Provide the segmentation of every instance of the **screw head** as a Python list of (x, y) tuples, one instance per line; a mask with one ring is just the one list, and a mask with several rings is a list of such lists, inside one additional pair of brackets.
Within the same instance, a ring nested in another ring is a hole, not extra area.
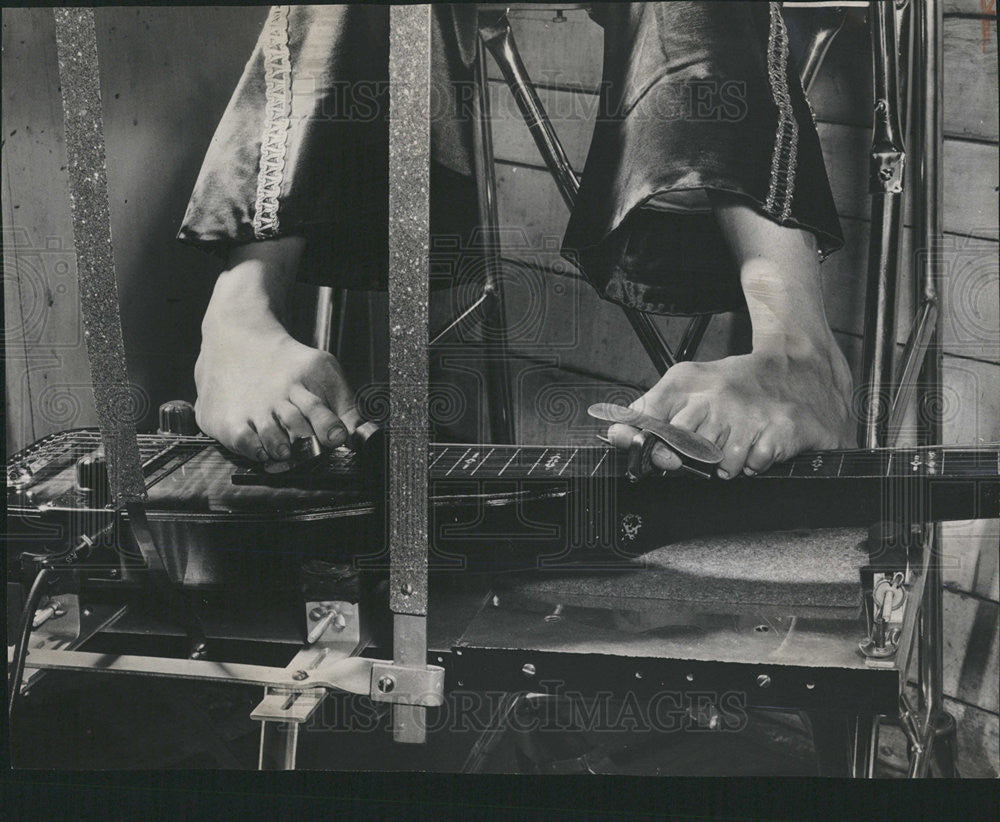
[(409, 598), (413, 593), (413, 589), (412, 585), (408, 583), (404, 583), (400, 589), (402, 595)]
[(762, 674), (757, 677), (757, 683), (758, 687), (763, 688), (768, 688), (771, 684), (771, 680), (770, 675)]
[(309, 673), (303, 670), (297, 670), (292, 676), (293, 679), (297, 681), (303, 681), (309, 677)]
[(395, 680), (389, 676), (382, 676), (378, 681), (377, 686), (380, 692), (387, 694), (393, 691), (395, 687)]
[(525, 676), (529, 677), (533, 677), (536, 673), (536, 669), (534, 665), (530, 663), (525, 663), (522, 668), (522, 672)]

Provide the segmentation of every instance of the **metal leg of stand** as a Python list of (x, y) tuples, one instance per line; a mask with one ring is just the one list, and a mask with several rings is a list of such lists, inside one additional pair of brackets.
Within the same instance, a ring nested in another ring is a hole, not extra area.
[(476, 158), (479, 200), (479, 222), (483, 232), (486, 273), (482, 306), (483, 321), (482, 326), (487, 356), (487, 383), (491, 441), (497, 443), (514, 443), (513, 404), (509, 370), (507, 330), (502, 288), (500, 234), (493, 146), (491, 111), (485, 53), (481, 40), (477, 37), (476, 86), (477, 117), (475, 125), (478, 132), (479, 151)]
[(855, 778), (874, 778), (877, 764), (877, 758), (880, 716), (870, 714), (860, 714), (855, 716), (852, 731), (851, 776)]
[[(819, 19), (819, 24), (815, 28), (809, 41), (806, 45), (803, 57), (800, 63), (800, 77), (803, 89), (808, 93), (818, 73), (824, 59), (837, 34), (841, 31), (847, 18), (847, 8), (819, 8), (810, 12)], [(810, 22), (814, 19), (810, 16)]]
[(505, 737), (509, 724), (509, 718), (514, 714), (525, 697), (523, 692), (507, 693), (501, 700), (496, 711), (491, 719), (490, 725), (479, 737), (467, 757), (460, 773), (480, 773), (485, 762), (498, 745)]
[[(935, 304), (939, 315), (943, 272), (942, 247), (942, 180), (943, 111), (940, 91), (943, 80), (943, 13), (941, 0), (928, 0), (914, 5), (913, 13), (920, 61), (916, 87), (924, 93), (914, 98), (915, 134), (919, 141), (918, 161), (919, 195), (915, 201), (917, 246), (924, 250), (923, 268), (915, 289), (918, 304), (925, 302)], [(911, 755), (911, 776), (923, 776), (928, 773), (932, 758), (942, 776), (957, 776), (955, 757), (955, 721), (943, 708), (943, 588), (940, 545), (940, 525), (926, 525), (925, 549), (930, 552), (919, 624), (918, 639), (921, 720), (918, 726), (919, 740)], [(941, 443), (943, 433), (938, 401), (942, 383), (942, 358), (937, 324), (928, 335), (927, 350), (918, 382), (918, 445)]]
[(842, 778), (850, 775), (854, 749), (853, 724), (855, 717), (840, 711), (821, 711), (811, 710), (803, 712), (811, 729), (817, 767), (817, 774), (822, 777), (831, 777)]
[(258, 770), (295, 770), (299, 724), (294, 722), (281, 722), (263, 721), (261, 725), (261, 733), (258, 766)]
[(903, 207), (903, 181), (904, 155), (903, 136), (899, 113), (898, 51), (893, 0), (873, 0), (870, 13), (871, 21), (875, 95), (875, 105), (869, 188), (872, 195), (872, 221), (870, 234), (862, 364), (862, 406), (859, 421), (859, 439), (863, 448), (874, 448), (885, 444), (888, 419), (895, 345), (896, 284), (898, 275)]

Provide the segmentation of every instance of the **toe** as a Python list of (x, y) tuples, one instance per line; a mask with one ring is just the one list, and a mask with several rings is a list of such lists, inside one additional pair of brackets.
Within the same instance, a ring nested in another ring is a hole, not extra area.
[(230, 427), (219, 440), (223, 445), (233, 451), (249, 459), (261, 462), (267, 460), (267, 454), (256, 431), (248, 424)]
[(309, 422), (296, 405), (286, 400), (275, 405), (273, 412), (274, 416), (287, 433), (289, 438), (293, 440), (302, 437), (309, 437), (313, 435), (313, 430)]
[(751, 438), (743, 432), (730, 434), (723, 447), (723, 459), (717, 468), (717, 474), (724, 479), (730, 479), (736, 477), (743, 471), (751, 446)]
[(265, 447), (268, 459), (280, 461), (288, 459), (291, 453), (289, 437), (282, 425), (274, 416), (262, 416), (254, 419), (254, 426), (261, 443)]
[(662, 443), (657, 443), (653, 448), (650, 457), (651, 463), (656, 467), (664, 471), (675, 471), (681, 468), (682, 462), (681, 458)]
[(766, 431), (757, 441), (749, 451), (744, 468), (744, 472), (753, 475), (767, 470), (776, 461), (777, 449), (774, 436)]
[[(663, 471), (674, 471), (679, 469), (681, 465), (681, 460), (679, 456), (661, 443), (656, 443), (650, 455), (650, 459), (653, 465)], [(634, 437), (639, 433), (638, 429), (622, 424), (614, 424), (608, 428), (608, 439), (614, 447), (627, 451), (631, 446)]]
[(619, 449), (626, 450), (630, 447), (633, 437), (638, 433), (638, 429), (619, 423), (614, 423), (608, 429), (607, 436), (611, 445)]
[(301, 386), (295, 386), (290, 392), (290, 400), (307, 420), (312, 430), (322, 443), (329, 447), (336, 447), (344, 444), (348, 434), (347, 429), (339, 417), (316, 395)]
[(707, 420), (709, 413), (708, 409), (704, 404), (698, 403), (689, 403), (682, 408), (679, 412), (670, 419), (670, 424), (689, 431), (694, 432)]

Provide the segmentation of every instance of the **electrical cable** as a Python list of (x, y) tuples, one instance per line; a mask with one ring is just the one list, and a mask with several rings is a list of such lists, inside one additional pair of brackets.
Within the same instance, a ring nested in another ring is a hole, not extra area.
[(29, 591), (23, 611), (19, 634), (12, 661), (10, 678), (8, 684), (9, 689), (8, 700), (8, 727), (12, 729), (14, 713), (22, 682), (29, 641), (32, 632), (34, 615), (49, 576), (52, 572), (51, 567), (43, 566), (36, 576)]

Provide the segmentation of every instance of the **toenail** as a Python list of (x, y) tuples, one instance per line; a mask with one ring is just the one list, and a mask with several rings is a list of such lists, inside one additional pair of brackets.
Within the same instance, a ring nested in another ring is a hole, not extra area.
[(267, 456), (265, 449), (261, 448), (256, 451), (255, 455), (255, 459), (262, 462), (266, 460)]
[(276, 450), (277, 455), (282, 458), (287, 458), (290, 454), (290, 450), (289, 446), (285, 445), (280, 445)]
[(729, 479), (730, 475), (728, 471), (722, 469), (718, 469), (717, 473), (720, 478), (725, 479)]
[(757, 473), (754, 469), (747, 467), (744, 468), (744, 473), (748, 476), (755, 476)]

